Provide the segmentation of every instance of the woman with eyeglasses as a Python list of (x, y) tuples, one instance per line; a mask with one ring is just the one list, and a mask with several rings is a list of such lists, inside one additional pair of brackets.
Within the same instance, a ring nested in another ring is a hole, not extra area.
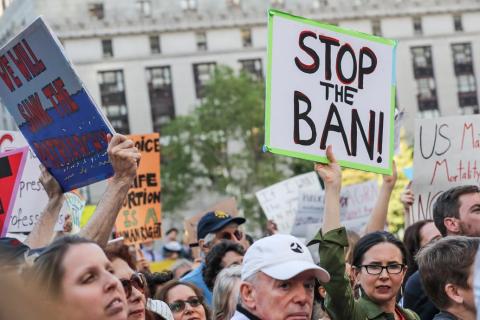
[(173, 314), (175, 320), (205, 320), (210, 319), (210, 312), (204, 301), (201, 291), (195, 286), (189, 283), (184, 283), (176, 280), (172, 280), (164, 285), (160, 291), (155, 297), (157, 299), (166, 302), (169, 306)]
[(46, 291), (39, 294), (46, 298), (48, 294), (62, 307), (61, 313), (65, 312), (64, 319), (75, 320), (89, 319), (94, 320), (127, 320), (127, 304), (124, 291), (118, 278), (114, 276), (112, 263), (108, 260), (103, 251), (97, 244), (89, 240), (74, 236), (66, 236), (56, 240), (47, 247), (35, 260), (33, 266), (25, 271), (28, 279), (40, 285)]
[(147, 293), (147, 286), (145, 278), (142, 274), (134, 270), (135, 265), (126, 245), (119, 248), (120, 249), (110, 250), (106, 249), (105, 252), (112, 264), (113, 273), (120, 281), (124, 289), (127, 298), (128, 316), (128, 320), (150, 320), (155, 319), (154, 315), (146, 309)]
[(325, 307), (332, 320), (348, 319), (353, 320), (375, 319), (382, 320), (420, 320), (417, 314), (412, 311), (401, 308), (396, 302), (406, 270), (406, 250), (402, 242), (397, 239), (390, 233), (383, 231), (372, 232), (360, 238), (353, 250), (352, 269), (355, 285), (359, 293), (360, 298), (356, 301), (349, 281), (345, 274), (345, 266), (344, 249), (348, 244), (345, 228), (340, 225), (340, 207), (341, 171), (340, 167), (336, 161), (330, 145), (326, 152), (330, 164), (316, 164), (315, 169), (321, 177), (325, 184), (325, 203), (323, 227), (311, 243), (319, 243), (320, 265), (330, 272), (331, 278), (329, 283), (324, 284), (327, 294), (325, 300)]

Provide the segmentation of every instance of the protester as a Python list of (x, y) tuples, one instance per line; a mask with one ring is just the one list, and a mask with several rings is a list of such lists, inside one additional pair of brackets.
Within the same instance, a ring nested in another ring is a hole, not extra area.
[(231, 319), (235, 311), (239, 296), (239, 291), (241, 280), (241, 265), (233, 265), (226, 268), (221, 271), (216, 278), (213, 290), (213, 299), (212, 320), (227, 320)]
[[(197, 226), (197, 234), (198, 244), (201, 249), (202, 255), (206, 256), (212, 247), (224, 240), (229, 240), (237, 243), (241, 245), (243, 244), (244, 234), (239, 229), (239, 225), (243, 224), (246, 220), (241, 217), (232, 217), (228, 214), (222, 211), (212, 211), (204, 215), (200, 220)], [(206, 263), (202, 262), (201, 265), (193, 270), (180, 280), (184, 282), (192, 283), (200, 289), (205, 297), (207, 305), (211, 307), (212, 301), (212, 293), (205, 283), (202, 273)]]
[(415, 260), (415, 257), (418, 251), (428, 243), (441, 237), (441, 235), (434, 223), (433, 220), (422, 220), (416, 222), (408, 227), (405, 231), (403, 241), (407, 250), (408, 256), (407, 262), (408, 269), (404, 281), (404, 285), (409, 277), (418, 270), (418, 266)]
[(149, 295), (150, 298), (154, 297), (156, 292), (166, 283), (174, 278), (172, 271), (166, 270), (166, 271), (150, 273), (144, 273), (145, 278), (147, 282), (148, 289)]
[(126, 320), (128, 308), (125, 293), (119, 280), (113, 274), (113, 266), (99, 246), (91, 241), (86, 239), (74, 236), (67, 236), (56, 240), (45, 249), (37, 258), (33, 266), (25, 271), (28, 278), (35, 283), (39, 283), (45, 294), (49, 294), (64, 307), (69, 320), (82, 320), (86, 319), (97, 320)]
[(171, 270), (175, 279), (179, 279), (187, 275), (192, 269), (193, 263), (190, 261), (186, 259), (179, 259), (181, 260), (177, 260), (175, 264), (171, 267)]
[(377, 231), (363, 236), (357, 243), (353, 251), (352, 265), (356, 286), (361, 293), (359, 300), (355, 300), (352, 289), (348, 280), (345, 276), (345, 269), (344, 248), (348, 245), (345, 228), (340, 225), (340, 209), (341, 169), (335, 159), (331, 145), (326, 152), (330, 164), (316, 164), (315, 169), (325, 183), (325, 205), (322, 229), (311, 243), (319, 243), (320, 265), (331, 273), (331, 282), (324, 284), (327, 294), (325, 300), (325, 308), (332, 319), (407, 319), (405, 320), (420, 319), (414, 312), (404, 309), (397, 305), (396, 301), (406, 270), (406, 250), (402, 242), (386, 231)]
[(160, 272), (166, 270), (171, 270), (172, 267), (178, 260), (182, 251), (182, 247), (180, 243), (176, 241), (172, 241), (165, 244), (163, 248), (163, 258), (161, 261), (151, 262), (150, 265), (150, 270), (153, 272)]
[(474, 268), (475, 258), (480, 242), (480, 238), (471, 238), (463, 236), (449, 236), (429, 244), (419, 251), (417, 259), (422, 280), (426, 293), (441, 312), (434, 317), (435, 320), (447, 320), (449, 319), (476, 320), (476, 309), (473, 290), (474, 284)]
[(106, 255), (111, 262), (113, 269), (113, 274), (120, 279), (120, 281), (125, 291), (128, 305), (128, 320), (146, 320), (154, 319), (152, 314), (146, 310), (146, 301), (149, 295), (146, 280), (143, 275), (144, 274), (135, 271), (135, 263), (132, 257), (129, 253), (127, 246), (123, 246), (118, 250), (105, 250)]
[(157, 250), (155, 247), (155, 243), (153, 240), (149, 240), (144, 242), (141, 244), (141, 249), (145, 258), (148, 262), (160, 261), (164, 258), (162, 252), (162, 250)]
[(166, 302), (169, 306), (173, 314), (175, 320), (185, 320), (190, 319), (205, 320), (210, 319), (210, 311), (204, 300), (202, 293), (197, 287), (189, 283), (184, 283), (176, 280), (172, 280), (165, 285), (155, 297), (157, 299)]
[[(440, 232), (442, 236), (455, 235), (476, 236), (480, 236), (480, 221), (477, 215), (476, 209), (480, 203), (480, 189), (476, 186), (469, 185), (454, 187), (444, 192), (438, 197), (433, 207), (433, 218), (435, 225)], [(418, 271), (411, 275), (405, 285), (404, 297), (403, 302), (404, 306), (413, 310), (419, 314), (422, 320), (431, 320), (439, 311), (425, 293), (419, 272)]]
[(232, 319), (283, 319), (290, 318), (310, 320), (312, 315), (315, 282), (315, 278), (323, 283), (328, 282), (330, 278), (328, 272), (316, 265), (307, 247), (298, 239), (290, 235), (276, 234), (256, 241), (246, 252), (244, 257), (241, 275), (240, 294), (240, 302)]
[(204, 268), (202, 273), (205, 283), (210, 290), (213, 291), (215, 280), (218, 275), (222, 269), (227, 268), (233, 265), (241, 265), (243, 260), (244, 250), (242, 246), (236, 243), (229, 241), (223, 241), (213, 247), (207, 255), (205, 259), (205, 263), (206, 267)]

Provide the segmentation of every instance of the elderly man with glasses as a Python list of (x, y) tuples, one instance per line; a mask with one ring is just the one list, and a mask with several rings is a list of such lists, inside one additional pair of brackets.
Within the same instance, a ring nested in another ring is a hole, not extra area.
[(218, 211), (207, 212), (200, 220), (197, 226), (197, 232), (198, 246), (200, 247), (202, 255), (202, 261), (201, 265), (179, 280), (181, 281), (194, 284), (196, 286), (201, 290), (205, 298), (207, 304), (211, 307), (212, 303), (212, 293), (206, 284), (203, 277), (203, 270), (205, 267), (204, 258), (210, 251), (212, 247), (225, 240), (240, 244), (245, 247), (244, 235), (239, 229), (239, 225), (245, 223), (245, 219), (241, 217), (233, 217), (222, 211)]

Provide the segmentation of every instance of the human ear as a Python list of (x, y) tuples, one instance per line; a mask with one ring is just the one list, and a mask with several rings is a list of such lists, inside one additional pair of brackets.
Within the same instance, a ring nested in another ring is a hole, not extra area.
[(239, 289), (240, 293), (241, 303), (250, 309), (254, 310), (255, 308), (255, 297), (256, 293), (254, 288), (252, 284), (246, 282), (242, 282)]
[(449, 298), (450, 299), (454, 301), (454, 302), (458, 304), (462, 304), (464, 299), (462, 295), (460, 294), (458, 289), (454, 284), (448, 283), (447, 283), (444, 288), (445, 292)]
[(451, 217), (445, 217), (443, 221), (444, 225), (449, 232), (451, 233), (458, 234), (460, 231), (460, 227), (458, 219)]

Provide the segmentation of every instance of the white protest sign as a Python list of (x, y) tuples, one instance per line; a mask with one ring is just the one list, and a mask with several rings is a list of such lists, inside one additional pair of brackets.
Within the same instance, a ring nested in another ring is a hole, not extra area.
[[(343, 187), (341, 191), (340, 202), (341, 223), (348, 229), (362, 234), (369, 218), (373, 211), (378, 195), (378, 183), (374, 180), (362, 183)], [(324, 207), (324, 191), (320, 193), (302, 193), (298, 200), (298, 208), (291, 234), (298, 237), (303, 237), (309, 239), (313, 238), (321, 227), (323, 221)]]
[[(30, 232), (38, 219), (42, 211), (46, 206), (48, 202), (48, 197), (43, 187), (39, 181), (39, 178), (41, 173), (39, 167), (40, 163), (35, 155), (29, 147), (26, 164), (23, 172), (9, 226), (8, 232)], [(6, 151), (22, 147), (29, 146), (20, 131), (8, 131), (0, 130), (0, 151)], [(60, 217), (55, 227), (57, 231), (63, 229), (63, 216), (66, 208), (65, 204), (61, 211)]]
[(317, 174), (314, 172), (304, 174), (288, 179), (256, 192), (256, 196), (265, 214), (269, 220), (273, 220), (277, 224), (278, 232), (287, 234), (291, 231), (295, 217), (298, 205), (297, 203), (300, 193), (305, 192), (310, 192), (316, 194), (320, 194), (322, 191)]
[(443, 192), (453, 187), (463, 185), (479, 185), (480, 177), (480, 115), (475, 115), (444, 117), (432, 119), (417, 119), (416, 123), (414, 149), (414, 176), (412, 186), (415, 198), (410, 218), (411, 223), (421, 220), (432, 218), (432, 209), (437, 197)]
[(377, 37), (294, 16), (274, 10), (269, 10), (269, 21), (268, 59), (265, 128), (265, 146), (268, 151), (279, 154), (326, 163), (325, 149), (331, 144), (336, 157), (342, 166), (385, 174), (391, 174), (394, 142), (393, 130), (395, 97), (395, 55), (396, 41)]
[(86, 204), (86, 199), (80, 194), (76, 192), (68, 192), (64, 194), (66, 206), (63, 207), (71, 217), (72, 225), (72, 229), (70, 234), (75, 234), (79, 232), (81, 227), (80, 221), (81, 221), (82, 214)]

